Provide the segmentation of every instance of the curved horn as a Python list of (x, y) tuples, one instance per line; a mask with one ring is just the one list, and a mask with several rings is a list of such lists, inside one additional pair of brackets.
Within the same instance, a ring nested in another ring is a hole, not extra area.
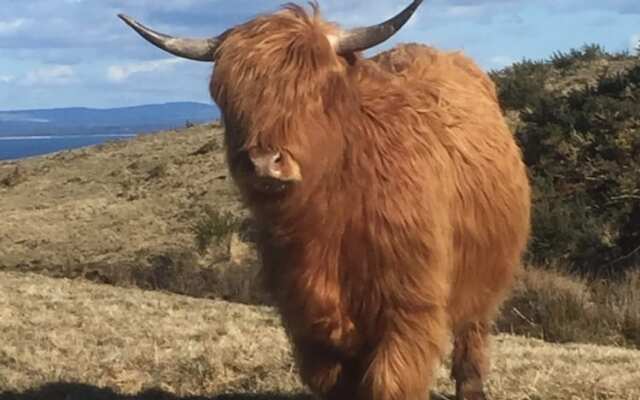
[(211, 62), (215, 61), (215, 52), (220, 41), (216, 38), (177, 38), (157, 32), (145, 26), (133, 19), (123, 14), (118, 14), (118, 17), (137, 32), (145, 39), (161, 49), (177, 56), (193, 60)]
[(410, 18), (421, 4), (424, 0), (415, 0), (399, 14), (380, 24), (372, 26), (357, 28), (342, 32), (337, 39), (335, 49), (338, 54), (344, 54), (367, 50), (387, 40), (395, 34)]

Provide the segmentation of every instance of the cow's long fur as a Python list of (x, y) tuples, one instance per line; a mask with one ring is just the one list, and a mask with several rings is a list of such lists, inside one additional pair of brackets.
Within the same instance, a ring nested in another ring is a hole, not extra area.
[[(479, 399), (488, 364), (486, 353), (488, 326), (512, 282), (529, 234), (530, 190), (520, 152), (505, 123), (492, 82), (472, 61), (457, 53), (443, 53), (418, 44), (402, 45), (372, 58), (337, 56), (327, 39), (337, 28), (321, 19), (317, 9), (310, 15), (294, 5), (275, 14), (262, 16), (228, 31), (222, 38), (210, 87), (212, 96), (222, 110), (226, 131), (227, 156), (232, 173), (262, 230), (260, 245), (265, 285), (273, 295), (291, 337), (302, 378), (316, 394), (333, 399), (412, 400), (426, 398), (433, 370), (445, 351), (451, 331), (455, 339), (453, 372), (460, 398)], [(252, 178), (245, 150), (253, 146), (281, 151), (299, 164), (303, 179), (279, 194), (256, 192), (248, 183)]]

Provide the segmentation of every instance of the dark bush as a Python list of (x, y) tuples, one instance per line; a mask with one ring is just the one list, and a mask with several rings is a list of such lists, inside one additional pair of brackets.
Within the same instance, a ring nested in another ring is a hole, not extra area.
[(610, 56), (603, 47), (597, 44), (588, 44), (579, 49), (572, 49), (567, 52), (558, 51), (553, 53), (550, 59), (550, 62), (554, 67), (565, 71), (570, 68), (581, 62), (592, 62), (597, 60), (606, 58)]
[(490, 72), (490, 75), (497, 84), (498, 94), (503, 108), (509, 110), (519, 110), (528, 108), (538, 103), (546, 95), (545, 84), (549, 76), (550, 70), (549, 66), (542, 62), (528, 60), (524, 60), (515, 64), (502, 71), (495, 72)]
[(565, 93), (544, 87), (544, 79), (559, 67), (564, 68), (577, 62), (588, 62), (610, 56), (600, 46), (592, 45), (566, 53), (557, 53), (548, 62), (517, 64), (503, 72), (493, 74), (503, 107), (518, 111), (521, 122), (515, 132), (531, 174), (534, 191), (533, 233), (528, 255), (530, 261), (540, 265), (559, 262), (570, 266), (576, 271), (590, 275), (614, 274), (620, 276), (624, 270), (640, 265), (640, 62), (624, 72), (597, 76), (596, 84)]

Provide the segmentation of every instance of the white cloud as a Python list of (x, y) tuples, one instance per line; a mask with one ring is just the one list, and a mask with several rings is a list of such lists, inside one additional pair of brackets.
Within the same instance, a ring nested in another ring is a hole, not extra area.
[(14, 81), (15, 79), (15, 77), (11, 75), (0, 75), (0, 83), (10, 83)]
[(25, 26), (27, 20), (22, 18), (15, 19), (6, 21), (0, 21), (0, 35), (5, 34), (9, 34), (14, 33), (18, 31)]
[(75, 73), (72, 67), (67, 65), (55, 65), (53, 66), (40, 68), (29, 72), (24, 79), (22, 83), (29, 86), (40, 85), (62, 85), (70, 83), (73, 79)]
[(121, 82), (127, 79), (132, 75), (145, 72), (163, 71), (172, 70), (175, 65), (181, 63), (185, 62), (185, 60), (174, 58), (169, 58), (167, 59), (155, 60), (133, 64), (121, 65), (114, 65), (109, 67), (107, 73), (107, 78), (113, 82)]

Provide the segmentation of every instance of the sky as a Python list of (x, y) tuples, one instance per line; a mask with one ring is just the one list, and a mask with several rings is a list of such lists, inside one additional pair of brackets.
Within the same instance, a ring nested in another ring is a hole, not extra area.
[[(0, 0), (0, 110), (80, 106), (104, 108), (176, 101), (194, 101), (210, 103), (207, 86), (212, 64), (178, 59), (148, 44), (117, 18), (116, 13), (123, 12), (157, 30), (175, 35), (192, 36), (214, 36), (234, 25), (248, 20), (258, 14), (277, 10), (285, 0)], [(598, 43), (610, 51), (631, 50), (640, 39), (640, 0), (425, 0), (416, 15), (392, 40), (369, 51), (369, 55), (402, 42), (420, 42), (446, 50), (462, 50), (487, 71), (501, 68), (515, 61), (547, 58), (557, 51), (565, 51), (590, 43)], [(381, 22), (407, 5), (411, 0), (319, 0), (323, 16), (347, 28)]]

